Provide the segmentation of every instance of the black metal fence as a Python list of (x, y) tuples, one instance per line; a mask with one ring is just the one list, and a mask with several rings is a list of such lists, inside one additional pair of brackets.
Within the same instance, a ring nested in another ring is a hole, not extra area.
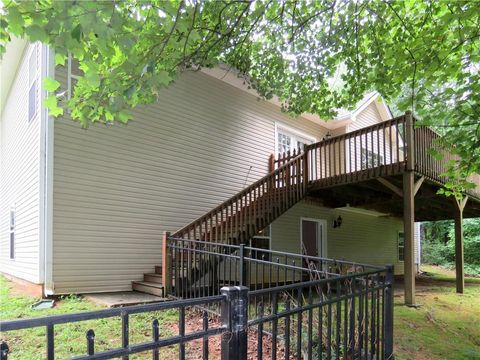
[(191, 298), (218, 295), (220, 287), (241, 285), (246, 286), (252, 291), (302, 282), (333, 278), (351, 274), (359, 274), (368, 271), (374, 271), (385, 270), (385, 267), (375, 266), (351, 262), (255, 248), (242, 245), (230, 245), (203, 241), (169, 237), (167, 241), (168, 261), (167, 278), (173, 279), (171, 283), (166, 283), (167, 293), (175, 298)]
[[(187, 308), (218, 306), (223, 309), (229, 306), (227, 295), (218, 295), (211, 297), (142, 305), (79, 313), (0, 322), (0, 334), (16, 330), (29, 329), (40, 327), (46, 327), (46, 359), (51, 360), (55, 359), (55, 327), (62, 324), (76, 323), (91, 320), (97, 320), (115, 317), (121, 317), (121, 347), (99, 352), (95, 352), (95, 329), (88, 329), (85, 333), (85, 355), (71, 357), (70, 359), (80, 360), (95, 359), (129, 359), (131, 354), (137, 354), (151, 351), (152, 359), (156, 360), (160, 359), (161, 349), (174, 346), (178, 346), (179, 359), (186, 359), (185, 346), (195, 340), (202, 340), (202, 351), (200, 356), (204, 359), (208, 359), (208, 338), (226, 332), (229, 318), (226, 324), (213, 327), (209, 327), (208, 314), (207, 310), (203, 310), (203, 316), (199, 315), (203, 325), (200, 331), (186, 333), (185, 329)], [(129, 326), (129, 320), (132, 315), (137, 314), (157, 312), (173, 309), (178, 310), (178, 334), (173, 336), (161, 336), (160, 331), (161, 325), (157, 319), (152, 320), (151, 341), (139, 343), (133, 343), (129, 341), (131, 333)], [(0, 360), (7, 360), (10, 353), (15, 356), (15, 349), (9, 349), (9, 345), (5, 341), (0, 344)]]
[(281, 358), (310, 359), (391, 359), (393, 352), (393, 268), (389, 267), (382, 271), (373, 271), (287, 285), (249, 292), (249, 327), (254, 327), (258, 330), (257, 349), (257, 359), (263, 359), (264, 343), (267, 343), (266, 349), (276, 349), (267, 357), (273, 359)]
[[(192, 240), (168, 238), (168, 275), (173, 281), (165, 284), (168, 294), (179, 299), (170, 302), (51, 317), (0, 322), (0, 332), (39, 327), (46, 327), (47, 359), (55, 359), (55, 325), (113, 317), (121, 317), (122, 346), (118, 348), (95, 352), (95, 329), (86, 330), (85, 354), (73, 359), (106, 359), (119, 358), (128, 359), (131, 354), (150, 352), (153, 359), (159, 359), (160, 352), (167, 347), (176, 346), (179, 359), (192, 358), (209, 359), (209, 340), (221, 334), (221, 359), (245, 360), (255, 354), (256, 359), (392, 359), (393, 352), (393, 266), (381, 267), (272, 251), (242, 246), (226, 245)], [(178, 335), (160, 334), (158, 320), (152, 320), (151, 342), (130, 343), (129, 315), (175, 308), (178, 312)], [(186, 331), (186, 308), (196, 308), (196, 321), (201, 323), (200, 330)], [(202, 341), (202, 351), (193, 356), (185, 347), (196, 341)], [(0, 360), (6, 360), (9, 353), (7, 343), (1, 343)], [(218, 322), (209, 327), (209, 320), (216, 317)]]

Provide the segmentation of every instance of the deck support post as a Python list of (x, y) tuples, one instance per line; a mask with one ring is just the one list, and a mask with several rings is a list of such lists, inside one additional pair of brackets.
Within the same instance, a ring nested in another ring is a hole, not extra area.
[(455, 210), (454, 214), (455, 232), (455, 259), (456, 281), (456, 293), (464, 293), (464, 260), (463, 237), (463, 210), (469, 197), (465, 196), (462, 200), (455, 199)]
[(414, 184), (414, 174), (412, 171), (408, 171), (403, 174), (404, 214), (404, 262), (405, 304), (407, 305), (411, 305), (415, 304), (415, 262), (414, 239), (414, 194), (413, 190)]
[(415, 176), (414, 172), (415, 166), (415, 155), (414, 126), (411, 112), (406, 112), (405, 117), (405, 133), (407, 149), (405, 169), (403, 176), (403, 195), (404, 205), (403, 203), (404, 221), (404, 282), (405, 290), (404, 288), (405, 304), (410, 305), (415, 304), (415, 262), (414, 239), (414, 228), (415, 208), (414, 204), (415, 190)]

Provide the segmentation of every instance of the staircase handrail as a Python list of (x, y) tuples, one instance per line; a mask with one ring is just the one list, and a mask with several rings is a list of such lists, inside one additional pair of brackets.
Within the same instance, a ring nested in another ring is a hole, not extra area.
[(195, 220), (173, 233), (170, 237), (181, 237), (182, 234), (188, 231), (193, 227), (204, 219), (209, 217), (222, 210), (225, 206), (234, 201), (246, 195), (256, 188), (261, 184), (266, 182), (270, 178), (274, 179), (290, 166), (303, 157), (307, 157), (308, 152), (306, 151), (293, 158), (283, 165), (273, 171), (270, 172), (266, 175), (234, 195), (217, 206), (201, 217)]

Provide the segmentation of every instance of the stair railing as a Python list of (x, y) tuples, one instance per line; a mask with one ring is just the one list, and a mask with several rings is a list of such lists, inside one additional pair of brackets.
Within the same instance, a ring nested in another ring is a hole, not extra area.
[(304, 197), (308, 180), (308, 168), (307, 153), (303, 153), (296, 156), (286, 163), (230, 198), (203, 216), (174, 233), (171, 237), (235, 244), (245, 243), (253, 236), (268, 225), (272, 221), (279, 216)]

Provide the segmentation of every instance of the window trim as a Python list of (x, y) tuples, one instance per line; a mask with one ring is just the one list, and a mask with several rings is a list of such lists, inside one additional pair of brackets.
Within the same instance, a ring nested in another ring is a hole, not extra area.
[(275, 122), (275, 131), (274, 138), (275, 136), (274, 147), (274, 154), (278, 156), (278, 135), (281, 130), (285, 131), (283, 132), (289, 133), (297, 137), (300, 137), (305, 139), (311, 141), (311, 143), (316, 143), (317, 139), (314, 137), (308, 134), (291, 127), (283, 124), (284, 123)]

